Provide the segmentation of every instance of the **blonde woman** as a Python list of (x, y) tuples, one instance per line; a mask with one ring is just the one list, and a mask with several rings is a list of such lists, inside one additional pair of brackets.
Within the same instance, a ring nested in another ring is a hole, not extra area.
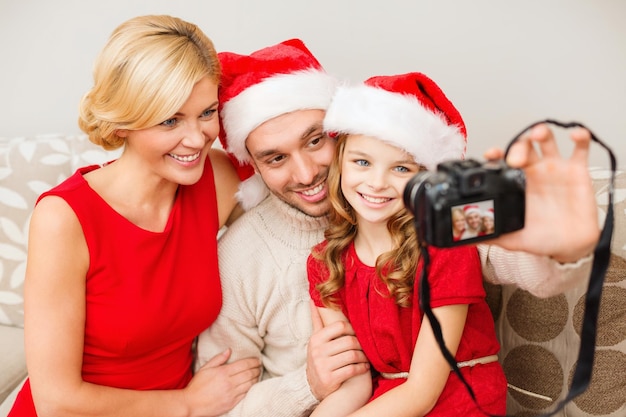
[(72, 177), (40, 196), (31, 220), (25, 288), (25, 341), (29, 377), (11, 410), (10, 416), (149, 416), (220, 415), (232, 408), (259, 377), (258, 359), (243, 359), (227, 365), (229, 350), (213, 358), (193, 376), (192, 371), (192, 344), (197, 335), (214, 321), (222, 304), (217, 264), (216, 233), (236, 209), (234, 196), (239, 180), (226, 155), (210, 148), (219, 131), (217, 93), (221, 70), (212, 43), (195, 25), (170, 16), (144, 16), (128, 20), (115, 30), (94, 64), (94, 85), (81, 102), (79, 124), (93, 142), (109, 150), (123, 146), (121, 157), (105, 166), (81, 167)]

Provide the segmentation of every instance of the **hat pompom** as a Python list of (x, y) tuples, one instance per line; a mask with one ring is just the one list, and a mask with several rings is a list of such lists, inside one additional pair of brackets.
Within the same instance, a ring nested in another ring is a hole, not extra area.
[(261, 177), (258, 173), (254, 173), (252, 176), (240, 183), (238, 192), (236, 193), (236, 197), (245, 211), (246, 211), (256, 206), (266, 198), (269, 194), (269, 190)]

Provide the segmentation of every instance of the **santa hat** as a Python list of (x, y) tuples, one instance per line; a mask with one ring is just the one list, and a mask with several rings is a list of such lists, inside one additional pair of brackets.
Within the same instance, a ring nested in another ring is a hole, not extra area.
[(490, 217), (492, 220), (494, 217), (494, 212), (493, 208), (490, 208), (482, 212), (482, 217)]
[(326, 110), (338, 83), (337, 79), (327, 74), (314, 56), (300, 39), (291, 39), (246, 55), (224, 52), (217, 54), (223, 69), (219, 93), (219, 110), (221, 126), (220, 141), (224, 148), (237, 163), (239, 176), (242, 181), (237, 197), (245, 209), (255, 206), (267, 195), (267, 188), (258, 174), (249, 179), (253, 173), (250, 156), (246, 148), (245, 142), (250, 132), (268, 120), (283, 114), (299, 110), (319, 109)]
[(467, 205), (463, 207), (463, 210), (466, 216), (470, 214), (471, 213), (477, 213), (481, 214), (481, 211), (478, 205)]
[(324, 119), (324, 129), (331, 132), (373, 136), (405, 150), (429, 170), (434, 170), (439, 162), (464, 157), (466, 145), (466, 128), (459, 112), (447, 98), (442, 91), (430, 78), (420, 73), (409, 73), (400, 75), (371, 77), (362, 84), (354, 86), (345, 85), (338, 88)]

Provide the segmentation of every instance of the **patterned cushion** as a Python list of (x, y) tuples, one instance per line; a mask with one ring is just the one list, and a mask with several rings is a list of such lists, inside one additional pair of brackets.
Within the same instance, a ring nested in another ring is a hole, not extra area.
[(79, 166), (102, 163), (115, 158), (120, 152), (107, 152), (88, 141), (86, 136), (43, 135), (30, 138), (0, 139), (0, 324), (23, 327), (23, 291), (29, 219), (35, 202), (39, 195), (70, 176)]
[[(490, 300), (502, 346), (500, 356), (509, 383), (507, 415), (527, 416), (549, 411), (567, 394), (576, 364), (580, 342), (579, 332), (582, 325), (583, 308), (587, 281), (562, 295), (544, 299), (535, 297), (513, 286), (489, 287)], [(591, 384), (587, 390), (571, 402), (557, 415), (561, 417), (588, 417), (592, 416), (619, 417), (626, 416), (626, 298), (626, 171), (620, 171), (616, 178), (614, 198), (615, 222), (612, 244), (612, 256), (605, 280), (598, 322), (597, 348)], [(601, 169), (590, 169), (602, 222), (606, 214), (609, 171)]]

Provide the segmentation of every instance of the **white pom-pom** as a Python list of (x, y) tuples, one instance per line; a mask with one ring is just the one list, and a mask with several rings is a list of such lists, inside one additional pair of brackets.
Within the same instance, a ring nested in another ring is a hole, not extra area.
[(241, 203), (242, 208), (246, 211), (256, 206), (269, 195), (269, 190), (261, 177), (257, 172), (254, 175), (244, 181), (239, 185), (239, 189), (236, 195), (237, 200)]

